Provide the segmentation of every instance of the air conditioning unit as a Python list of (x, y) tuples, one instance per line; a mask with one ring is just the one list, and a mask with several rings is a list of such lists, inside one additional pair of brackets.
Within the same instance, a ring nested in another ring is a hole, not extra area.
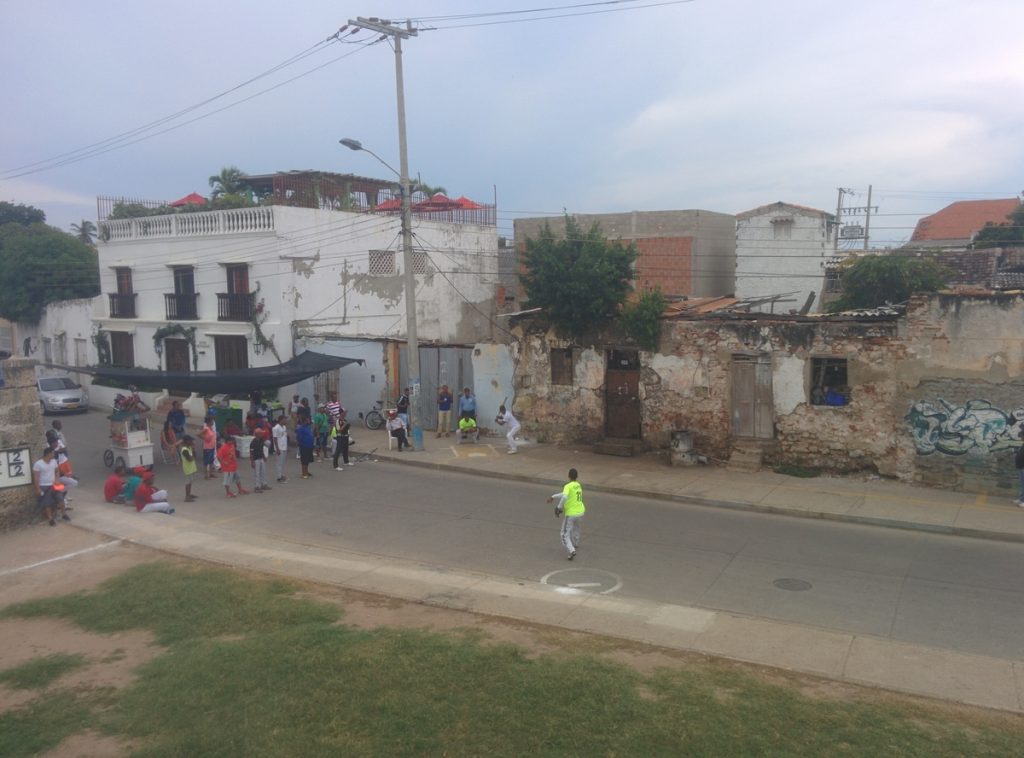
[(847, 225), (842, 228), (840, 237), (845, 238), (864, 238), (864, 227), (860, 225)]

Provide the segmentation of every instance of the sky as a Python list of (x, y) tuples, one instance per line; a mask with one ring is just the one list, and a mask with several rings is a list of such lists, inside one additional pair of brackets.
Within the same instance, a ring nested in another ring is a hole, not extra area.
[[(856, 4), (810, 0), (697, 0), (676, 3), (642, 0), (582, 6), (567, 0), (304, 0), (292, 4), (262, 0), (178, 0), (173, 4), (117, 0), (0, 0), (0, 65), (6, 85), (0, 129), (0, 199), (42, 207), (54, 227), (96, 218), (97, 195), (172, 200), (194, 191), (209, 194), (208, 177), (231, 164), (251, 174), (308, 168), (388, 178), (371, 156), (341, 148), (339, 138), (353, 137), (398, 167), (394, 55), (388, 45), (321, 44), (355, 16), (413, 20), (420, 33), (403, 44), (410, 174), (482, 202), (497, 202), (499, 231), (510, 235), (513, 218), (551, 214), (691, 209), (736, 213), (779, 200), (834, 211), (839, 186), (855, 191), (845, 205), (866, 205), (868, 185), (873, 185), (872, 245), (897, 245), (907, 240), (917, 219), (956, 200), (1012, 197), (1024, 191), (1024, 57), (1022, 0), (862, 0)], [(186, 114), (136, 136), (147, 139), (48, 169), (56, 158), (187, 110)], [(561, 11), (448, 20), (425, 17), (514, 11), (559, 6)], [(311, 55), (205, 105), (200, 104), (313, 48)]]

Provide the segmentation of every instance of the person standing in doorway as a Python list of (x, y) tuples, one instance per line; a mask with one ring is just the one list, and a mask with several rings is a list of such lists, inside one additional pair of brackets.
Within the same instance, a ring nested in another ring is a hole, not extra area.
[(578, 481), (578, 473), (575, 468), (571, 468), (568, 473), (568, 481), (560, 493), (556, 493), (546, 499), (548, 503), (558, 501), (555, 507), (555, 516), (564, 516), (560, 534), (562, 541), (568, 553), (568, 560), (574, 560), (581, 541), (581, 526), (580, 522), (585, 512), (585, 508), (582, 496), (582, 488)]
[(459, 398), (458, 410), (460, 419), (468, 413), (471, 419), (476, 420), (476, 400), (469, 387), (465, 387), (462, 394)]
[(450, 436), (451, 430), (451, 413), (453, 402), (453, 397), (448, 385), (444, 384), (440, 389), (438, 396), (438, 412), (437, 437)]
[(280, 485), (288, 481), (284, 474), (284, 468), (288, 446), (288, 432), (286, 424), (286, 417), (280, 414), (276, 423), (272, 429), (272, 438), (273, 452), (276, 456), (276, 480)]
[(516, 434), (520, 431), (521, 425), (511, 412), (503, 405), (501, 405), (495, 420), (498, 425), (509, 428), (506, 434), (508, 446), (508, 454), (515, 454), (517, 451), (517, 444), (515, 438)]

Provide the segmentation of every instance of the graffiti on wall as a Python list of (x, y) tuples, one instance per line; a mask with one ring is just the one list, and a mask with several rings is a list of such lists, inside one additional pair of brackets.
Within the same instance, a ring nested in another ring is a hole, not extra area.
[(904, 418), (909, 424), (918, 454), (927, 455), (937, 452), (949, 455), (962, 455), (969, 452), (990, 453), (1014, 449), (1020, 445), (1024, 428), (1024, 407), (1007, 413), (985, 400), (969, 400), (963, 405), (954, 405), (939, 397), (936, 401), (922, 400), (915, 402)]

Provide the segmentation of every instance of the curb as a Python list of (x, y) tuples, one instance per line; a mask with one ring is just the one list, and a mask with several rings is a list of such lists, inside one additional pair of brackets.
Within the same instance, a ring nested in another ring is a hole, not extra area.
[[(886, 528), (1021, 544), (1024, 540), (1024, 534), (1009, 533), (1000, 531), (933, 524), (875, 517), (791, 509), (743, 502), (718, 500), (698, 497), (601, 485), (588, 484), (587, 489), (591, 491), (630, 497), (639, 497), (666, 502), (672, 502), (712, 508), (751, 512), (805, 519), (814, 519)], [(379, 461), (424, 468), (433, 470), (459, 473), (486, 478), (554, 486), (561, 486), (564, 482), (560, 479), (549, 479), (521, 474), (512, 474), (501, 472), (486, 472), (455, 465), (395, 458), (388, 456), (377, 456)]]

